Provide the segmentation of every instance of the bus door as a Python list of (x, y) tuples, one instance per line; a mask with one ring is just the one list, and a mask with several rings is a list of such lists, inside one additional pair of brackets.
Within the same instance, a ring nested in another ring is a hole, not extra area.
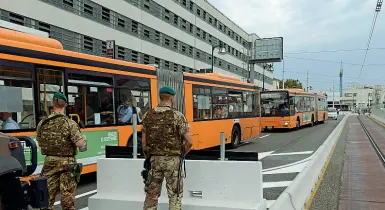
[[(158, 67), (157, 72), (157, 80), (158, 92), (161, 87), (165, 86), (169, 86), (173, 88), (177, 93), (175, 97), (174, 107), (179, 111), (184, 114), (185, 114), (185, 108), (184, 91), (183, 72), (177, 72), (169, 70), (163, 69), (159, 69)], [(158, 99), (158, 104), (159, 102), (159, 97)]]

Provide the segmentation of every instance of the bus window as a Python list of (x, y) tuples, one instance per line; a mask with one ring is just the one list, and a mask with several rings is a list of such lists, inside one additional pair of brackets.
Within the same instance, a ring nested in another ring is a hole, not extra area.
[(117, 123), (122, 124), (132, 124), (131, 120), (133, 112), (133, 107), (135, 107), (137, 113), (138, 119), (138, 123), (142, 123), (143, 115), (151, 108), (150, 91), (150, 83), (148, 79), (142, 79), (130, 77), (124, 77), (120, 76), (116, 78), (115, 101)]
[(39, 91), (38, 89), (39, 95), (39, 119), (41, 120), (45, 118), (52, 113), (52, 104), (53, 96), (55, 92), (59, 92), (64, 93), (63, 78), (63, 72), (59, 70), (52, 69), (46, 68), (38, 68), (37, 71), (37, 80)]
[(289, 102), (288, 97), (286, 92), (273, 92), (269, 93), (267, 92), (261, 94), (261, 99), (262, 111), (261, 115), (264, 117), (265, 116), (289, 116), (290, 112), (289, 111)]
[(238, 91), (231, 91), (231, 89), (228, 93), (229, 109), (229, 117), (232, 118), (237, 118), (242, 116), (244, 107), (243, 106), (242, 92)]
[(229, 108), (228, 101), (227, 90), (225, 89), (217, 88), (213, 88), (212, 90), (212, 94), (213, 112), (213, 119), (221, 119), (228, 118), (228, 112)]
[(113, 78), (101, 75), (99, 76), (85, 74), (75, 73), (68, 73), (68, 78), (69, 106), (70, 104), (69, 110), (70, 114), (75, 114), (79, 116), (81, 122), (86, 126), (113, 124), (115, 123), (115, 119), (114, 110), (115, 112), (113, 97)]
[(22, 68), (0, 64), (0, 96), (1, 100), (0, 105), (0, 130), (3, 131), (9, 130), (28, 129), (32, 129), (36, 127), (33, 91), (32, 73), (31, 69), (26, 68)]
[(194, 110), (193, 114), (194, 120), (203, 120), (212, 119), (212, 110), (211, 93), (211, 89), (206, 87), (201, 87), (193, 85), (193, 110)]

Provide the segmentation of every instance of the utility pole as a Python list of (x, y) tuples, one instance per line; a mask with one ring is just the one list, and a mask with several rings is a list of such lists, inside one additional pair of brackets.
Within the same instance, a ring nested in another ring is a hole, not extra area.
[(334, 107), (334, 79), (333, 81), (333, 109)]
[(306, 92), (308, 92), (309, 85), (308, 82), (308, 69), (307, 72), (307, 88)]
[(284, 64), (284, 58), (282, 61), (283, 65), (282, 78), (282, 89), (285, 89), (284, 80), (284, 69), (285, 71)]

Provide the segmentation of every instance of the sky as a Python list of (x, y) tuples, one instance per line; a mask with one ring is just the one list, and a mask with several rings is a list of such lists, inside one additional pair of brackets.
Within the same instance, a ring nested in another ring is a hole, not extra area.
[[(355, 83), (363, 85), (385, 85), (385, 4), (378, 15), (364, 66), (362, 68), (376, 7), (377, 0), (324, 0), (318, 1), (300, 0), (207, 0), (247, 32), (257, 34), (260, 38), (283, 37), (284, 47), (284, 55), (285, 79), (291, 78), (300, 80), (305, 88), (307, 83), (307, 71), (308, 73), (308, 85), (312, 87), (314, 91), (332, 91), (334, 80), (334, 87), (337, 91), (339, 87), (339, 73), (342, 60), (344, 69), (343, 82), (343, 89), (348, 88)], [(282, 79), (283, 62), (274, 63), (274, 78)]]

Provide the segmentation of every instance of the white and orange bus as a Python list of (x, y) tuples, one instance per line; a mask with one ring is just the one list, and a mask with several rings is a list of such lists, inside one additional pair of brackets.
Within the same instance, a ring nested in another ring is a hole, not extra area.
[[(34, 139), (36, 135), (35, 131), (37, 123), (49, 114), (53, 93), (59, 91), (67, 96), (69, 105), (66, 113), (86, 126), (81, 130), (88, 143), (88, 151), (77, 155), (78, 160), (84, 164), (83, 173), (96, 172), (96, 159), (105, 156), (105, 145), (115, 145), (124, 146), (132, 142), (132, 124), (118, 121), (122, 114), (119, 107), (127, 101), (138, 108), (140, 119), (147, 110), (158, 105), (158, 89), (164, 85), (170, 85), (177, 90), (175, 108), (184, 113), (189, 123), (193, 139), (193, 149), (199, 150), (220, 145), (220, 132), (225, 132), (226, 142), (234, 148), (239, 146), (241, 141), (258, 136), (260, 132), (260, 101), (258, 88), (253, 84), (245, 83), (235, 78), (218, 74), (195, 74), (158, 69), (154, 66), (144, 65), (85, 54), (64, 50), (61, 44), (56, 40), (8, 30), (0, 28), (0, 94), (2, 99), (0, 103), (0, 131), (13, 136), (28, 136)], [(35, 173), (39, 173), (45, 157), (38, 155), (39, 166)], [(139, 122), (138, 129), (138, 142), (140, 143), (141, 127)], [(11, 128), (6, 123), (13, 123), (12, 129), (6, 130), (1, 128)]]
[(283, 128), (287, 129), (298, 128), (305, 125), (310, 125), (312, 126), (316, 123), (321, 123), (328, 119), (327, 102), (326, 94), (322, 93), (306, 92), (301, 89), (281, 89), (277, 90), (261, 91), (261, 123), (263, 129), (279, 129)]

